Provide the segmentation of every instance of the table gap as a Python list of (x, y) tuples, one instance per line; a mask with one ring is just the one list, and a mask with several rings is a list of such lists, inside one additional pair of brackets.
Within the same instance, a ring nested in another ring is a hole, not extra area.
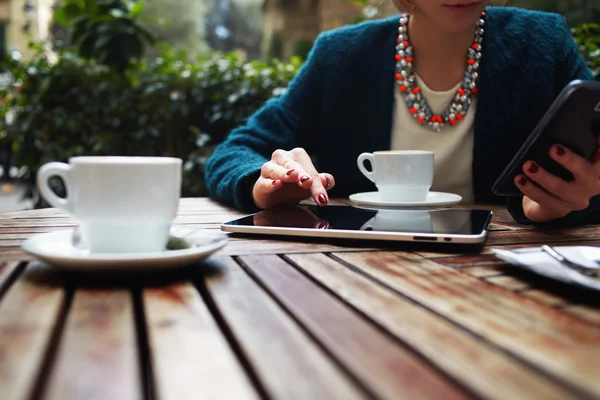
[(68, 283), (64, 289), (65, 291), (65, 297), (59, 313), (48, 342), (48, 346), (46, 350), (34, 381), (32, 393), (30, 400), (36, 400), (44, 397), (44, 392), (52, 375), (51, 371), (56, 361), (57, 353), (60, 345), (67, 319), (72, 303), (75, 291), (73, 286)]
[[(198, 291), (201, 297), (215, 321), (238, 360), (241, 364), (258, 396), (263, 399), (268, 400), (272, 400), (256, 372), (253, 368), (251, 362), (249, 361), (226, 321), (215, 302), (210, 294), (205, 282), (203, 274), (196, 278), (191, 280)], [(239, 265), (240, 264), (236, 256), (231, 258)]]
[[(333, 254), (327, 253), (326, 255), (345, 266), (354, 272), (359, 274), (387, 290), (389, 290), (402, 298), (434, 314), (438, 317), (450, 323), (458, 329), (463, 331), (492, 348), (507, 355), (525, 367), (536, 372), (547, 379), (560, 382), (565, 388), (574, 394), (583, 398), (590, 398), (591, 394), (584, 389), (577, 386), (565, 380), (561, 377), (543, 369), (534, 363), (522, 357), (518, 354), (492, 341), (436, 311), (414, 299), (402, 293), (378, 279), (362, 271), (358, 268)], [(480, 279), (472, 278), (480, 281)], [(503, 289), (509, 292), (509, 290)]]
[[(27, 262), (20, 262), (3, 282), (0, 282), (0, 302), (4, 296), (9, 289), (12, 285), (19, 277), (23, 273), (27, 266)], [(6, 263), (11, 264), (8, 260)], [(6, 268), (10, 267), (7, 265)]]
[(142, 298), (142, 288), (138, 286), (134, 286), (131, 290), (133, 300), (134, 314), (136, 330), (136, 335), (138, 347), (141, 376), (142, 394), (143, 398), (147, 400), (153, 400), (157, 399), (156, 390), (156, 383), (154, 373), (152, 366), (150, 350), (148, 338), (146, 318)]

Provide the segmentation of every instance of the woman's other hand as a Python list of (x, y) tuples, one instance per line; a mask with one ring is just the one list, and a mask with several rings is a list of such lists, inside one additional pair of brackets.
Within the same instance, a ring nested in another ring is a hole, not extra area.
[[(523, 200), (523, 208), (525, 216), (533, 222), (546, 222), (563, 217), (573, 211), (583, 210), (588, 207), (590, 198), (600, 194), (600, 151), (589, 161), (560, 145), (554, 145), (550, 151), (550, 156), (573, 174), (574, 180), (569, 182), (549, 173), (532, 161), (525, 162), (522, 173), (515, 178), (515, 183), (525, 196)], [(541, 188), (530, 182), (535, 181)]]
[(300, 147), (289, 151), (276, 150), (269, 161), (262, 166), (261, 173), (253, 188), (253, 199), (258, 208), (265, 209), (271, 208), (278, 205), (303, 200), (311, 196), (319, 206), (326, 206), (329, 201), (327, 190), (331, 189), (335, 184), (333, 176), (326, 173), (318, 173), (306, 151)]

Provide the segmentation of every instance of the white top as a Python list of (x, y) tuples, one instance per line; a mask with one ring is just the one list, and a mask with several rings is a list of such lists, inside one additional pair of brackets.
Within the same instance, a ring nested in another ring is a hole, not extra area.
[[(472, 178), (472, 159), (474, 135), (474, 117), (476, 112), (477, 102), (476, 98), (462, 121), (453, 126), (446, 125), (440, 132), (435, 132), (427, 125), (421, 126), (410, 113), (406, 103), (396, 84), (395, 103), (395, 109), (392, 128), (391, 145), (391, 150), (427, 150), (435, 152), (434, 173), (434, 181), (431, 190), (454, 193), (462, 196), (465, 203), (474, 201)], [(417, 82), (422, 94), (435, 114), (441, 114), (453, 99), (460, 84), (448, 91), (431, 91), (417, 75)]]

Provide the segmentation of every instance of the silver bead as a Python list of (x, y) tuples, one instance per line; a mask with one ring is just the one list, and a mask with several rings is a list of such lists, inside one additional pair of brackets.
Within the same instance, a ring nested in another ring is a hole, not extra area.
[(405, 51), (401, 50), (400, 50), (396, 53), (399, 53), (397, 54), (401, 56), (399, 57), (405, 57)]
[(478, 60), (480, 60), (482, 56), (483, 55), (479, 52), (478, 51), (475, 55), (475, 59)]
[(456, 94), (455, 99), (455, 101), (460, 101), (461, 97), (460, 94)]
[(472, 65), (468, 65), (467, 68), (468, 72), (473, 72), (474, 70), (474, 66)]
[(474, 70), (477, 70), (479, 67), (479, 63), (477, 62), (476, 61), (473, 65)]
[(413, 103), (413, 107), (418, 110), (420, 109), (420, 105), (419, 103), (415, 103), (414, 105)]
[(438, 129), (440, 128), (440, 124), (438, 122), (434, 122), (436, 123), (433, 123), (433, 127), (434, 129)]
[(401, 41), (405, 41), (405, 36), (401, 34), (398, 36), (398, 40)]
[(405, 25), (407, 23), (407, 19), (403, 17), (401, 18), (400, 19), (400, 24)]
[(481, 36), (476, 36), (475, 38), (475, 42), (480, 43), (484, 40), (483, 39)]
[(402, 81), (402, 84), (407, 87), (409, 86), (409, 84), (407, 80), (406, 79)]
[(472, 78), (474, 81), (477, 80), (478, 76), (479, 76), (477, 72), (473, 72), (472, 74)]
[(475, 82), (470, 82), (469, 85), (470, 88), (473, 89), (477, 87), (475, 86), (477, 86)]
[(416, 79), (415, 77), (411, 75), (411, 76), (408, 77), (408, 82), (412, 84), (415, 83)]
[(477, 31), (478, 36), (479, 35), (483, 35), (485, 31), (483, 28), (479, 28)]
[(482, 48), (480, 44), (478, 44), (475, 50), (478, 52), (480, 52)]
[(405, 45), (402, 41), (397, 47), (400, 49), (405, 49), (406, 46)]
[(410, 63), (407, 63), (407, 68), (410, 70), (412, 70), (413, 66), (412, 63), (408, 62)]
[(400, 63), (402, 67), (406, 67), (407, 66), (407, 62), (405, 60), (401, 60)]
[(425, 113), (423, 112), (419, 112), (418, 114), (419, 118), (425, 118)]
[(469, 48), (468, 50), (468, 54), (471, 55), (471, 56), (476, 54), (476, 52), (473, 48)]
[(480, 19), (477, 24), (479, 26), (483, 26), (485, 25), (485, 21), (484, 19)]
[(410, 46), (406, 48), (407, 53), (412, 53), (413, 51), (413, 50), (412, 46)]
[(412, 93), (409, 95), (409, 99), (413, 101), (416, 100), (416, 95)]
[(460, 113), (462, 112), (463, 108), (464, 107), (460, 104), (456, 105), (456, 110)]
[(460, 101), (464, 103), (467, 102), (467, 96), (461, 96)]
[(451, 119), (456, 119), (456, 115), (453, 113), (451, 113), (448, 118), (448, 119), (453, 120)]
[(400, 26), (398, 29), (398, 32), (403, 33), (407, 32), (406, 31), (406, 28), (404, 26)]

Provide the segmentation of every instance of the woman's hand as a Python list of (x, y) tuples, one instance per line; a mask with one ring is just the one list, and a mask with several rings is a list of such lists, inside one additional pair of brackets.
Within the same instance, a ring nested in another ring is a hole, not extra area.
[[(550, 156), (573, 174), (574, 180), (569, 182), (549, 173), (532, 161), (525, 162), (523, 169), (524, 175), (518, 175), (515, 179), (515, 183), (525, 196), (523, 200), (523, 208), (525, 216), (534, 222), (546, 222), (563, 217), (573, 211), (583, 210), (588, 207), (590, 198), (600, 193), (600, 150), (590, 162), (560, 145), (554, 145), (550, 151)], [(537, 182), (544, 190), (535, 185), (530, 181)]]
[(300, 201), (312, 196), (316, 203), (321, 206), (325, 206), (329, 201), (327, 190), (331, 189), (335, 184), (333, 176), (329, 174), (317, 172), (309, 156), (303, 148), (295, 148), (291, 151), (277, 150), (272, 154), (271, 160), (262, 166), (261, 175), (253, 187), (253, 201), (260, 209), (267, 209), (282, 204)]

